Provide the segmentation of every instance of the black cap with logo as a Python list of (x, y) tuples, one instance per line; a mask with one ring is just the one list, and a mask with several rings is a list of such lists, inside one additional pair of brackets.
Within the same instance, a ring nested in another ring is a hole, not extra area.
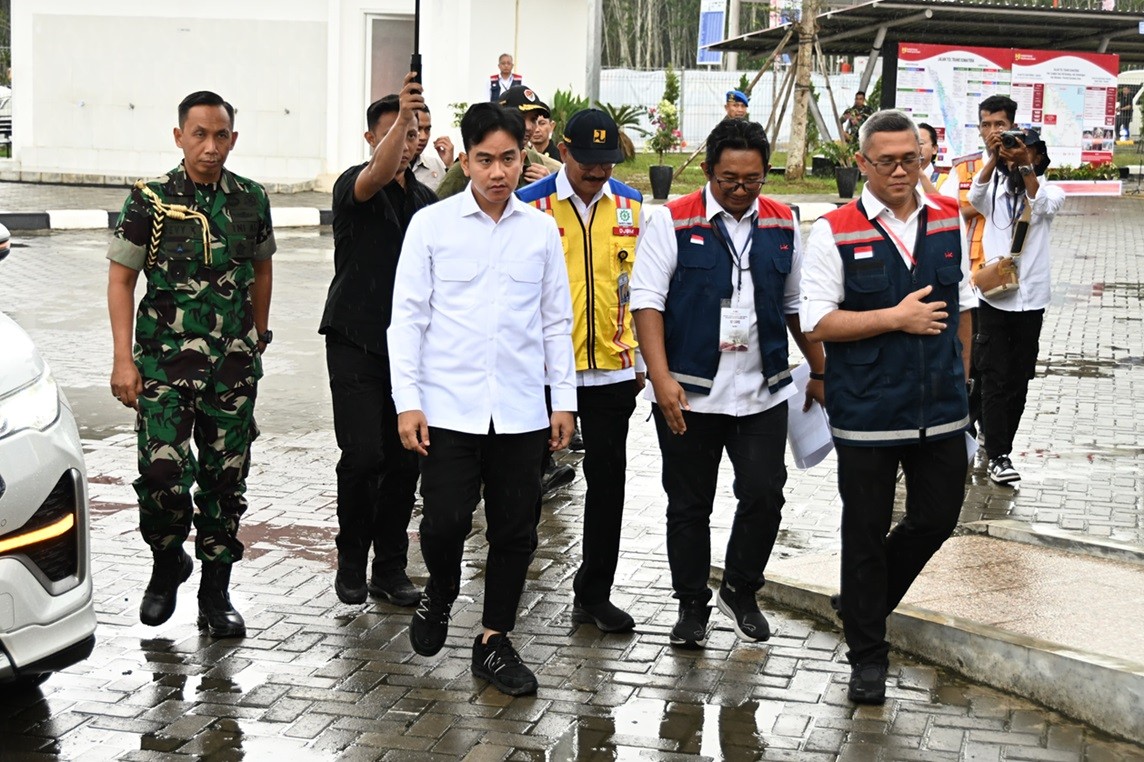
[(550, 111), (547, 105), (543, 103), (532, 89), (524, 86), (515, 86), (508, 89), (500, 98), (498, 103), (503, 106), (516, 109), (525, 114), (537, 114), (550, 119)]
[(582, 164), (617, 164), (625, 159), (619, 140), (619, 128), (612, 118), (599, 109), (585, 109), (574, 114), (569, 120), (563, 131), (563, 141), (575, 160)]

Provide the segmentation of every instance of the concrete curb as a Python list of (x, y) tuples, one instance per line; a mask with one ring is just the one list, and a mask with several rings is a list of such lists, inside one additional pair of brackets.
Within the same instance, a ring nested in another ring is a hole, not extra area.
[(959, 526), (961, 533), (983, 535), (995, 538), (1072, 552), (1103, 559), (1144, 565), (1144, 549), (1126, 543), (1077, 535), (1054, 527), (1038, 527), (1034, 529), (1024, 522), (1010, 519), (972, 521)]
[[(1026, 697), (1134, 743), (1144, 742), (1144, 665), (1067, 648), (1051, 642), (1016, 635), (997, 628), (903, 604), (888, 619), (887, 638), (894, 647), (919, 658), (952, 669), (976, 681)], [(761, 589), (765, 598), (838, 624), (828, 599), (834, 591), (768, 574), (767, 584)]]
[[(33, 212), (0, 212), (0, 222), (10, 230), (57, 230), (108, 229), (114, 227), (119, 211), (89, 209), (49, 210)], [(332, 210), (307, 207), (274, 207), (272, 213), (275, 228), (311, 227), (332, 224)]]

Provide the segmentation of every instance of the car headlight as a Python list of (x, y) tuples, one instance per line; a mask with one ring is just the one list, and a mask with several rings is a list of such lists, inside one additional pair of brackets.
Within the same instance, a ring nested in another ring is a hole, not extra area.
[(46, 371), (34, 382), (0, 398), (0, 438), (28, 429), (45, 430), (58, 419), (60, 406), (58, 386), (50, 372)]

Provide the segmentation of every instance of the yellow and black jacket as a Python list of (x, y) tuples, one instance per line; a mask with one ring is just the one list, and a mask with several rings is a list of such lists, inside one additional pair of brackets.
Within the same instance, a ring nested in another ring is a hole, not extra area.
[(516, 192), (519, 198), (552, 216), (559, 227), (568, 271), (574, 314), (573, 337), (577, 371), (594, 370), (620, 370), (634, 367), (637, 343), (633, 334), (630, 309), (630, 281), (634, 262), (642, 197), (640, 192), (614, 179), (609, 180), (610, 194), (605, 193), (594, 206), (586, 225), (570, 199), (558, 200), (555, 173)]

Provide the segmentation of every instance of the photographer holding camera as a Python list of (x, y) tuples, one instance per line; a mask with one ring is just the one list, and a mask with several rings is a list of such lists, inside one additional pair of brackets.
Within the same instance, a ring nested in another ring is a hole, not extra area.
[(981, 270), (974, 274), (981, 295), (973, 353), (982, 384), (982, 420), (991, 481), (1010, 486), (1021, 480), (1010, 459), (1013, 440), (1024, 409), (1029, 381), (1034, 375), (1044, 311), (1050, 300), (1050, 224), (1065, 200), (1064, 190), (1041, 181), (1050, 162), (1045, 145), (1038, 132), (1014, 129), (1016, 102), (1006, 96), (994, 95), (979, 103), (979, 130), (985, 145), (986, 159), (969, 192), (968, 201), (985, 217), (983, 244), (985, 267), (1004, 257), (1012, 257), (1018, 282), (993, 293), (982, 285)]

